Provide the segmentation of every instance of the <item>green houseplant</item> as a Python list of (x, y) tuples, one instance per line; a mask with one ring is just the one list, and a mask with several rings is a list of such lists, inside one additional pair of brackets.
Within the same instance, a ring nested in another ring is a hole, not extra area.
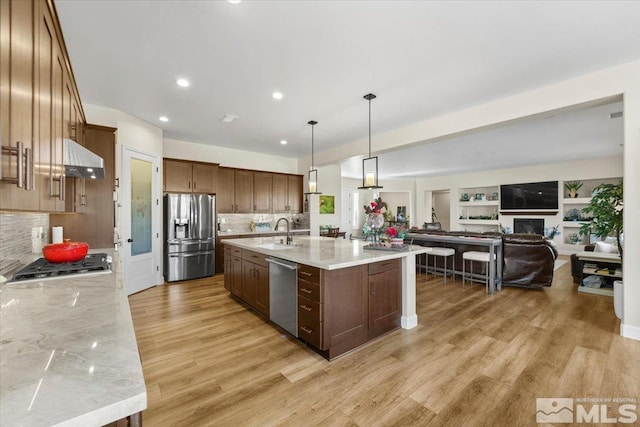
[(571, 198), (577, 198), (578, 195), (577, 191), (583, 186), (583, 183), (579, 181), (569, 181), (565, 183), (565, 187), (569, 192), (570, 199)]
[(588, 235), (594, 232), (599, 238), (604, 238), (610, 235), (615, 236), (620, 256), (622, 261), (623, 248), (620, 237), (623, 231), (623, 184), (621, 180), (618, 184), (602, 184), (595, 188), (590, 202), (589, 206), (583, 209), (584, 212), (592, 214), (593, 218), (591, 222), (583, 224), (580, 229), (580, 235)]

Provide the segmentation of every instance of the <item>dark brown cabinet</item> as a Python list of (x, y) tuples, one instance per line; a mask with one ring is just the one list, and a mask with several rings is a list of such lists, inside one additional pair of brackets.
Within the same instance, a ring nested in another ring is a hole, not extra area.
[(224, 255), (225, 270), (224, 283), (225, 288), (232, 294), (238, 297), (242, 297), (242, 286), (243, 274), (242, 267), (241, 250), (238, 248), (225, 246)]
[(369, 337), (373, 338), (400, 326), (401, 306), (401, 298), (399, 278), (401, 278), (400, 263), (399, 259), (372, 264), (369, 266), (368, 287), (368, 311), (369, 315), (368, 320)]
[(164, 172), (164, 185), (163, 187), (165, 192), (193, 193), (199, 193), (212, 194), (216, 193), (218, 169), (218, 165), (213, 163), (203, 163), (172, 159), (165, 159), (163, 164)]
[(302, 193), (303, 177), (299, 175), (273, 174), (272, 179), (272, 186), (273, 212), (294, 213), (302, 213)]
[(400, 294), (401, 276), (399, 260), (393, 260), (335, 270), (324, 270), (299, 264), (298, 273), (298, 333), (300, 338), (330, 359), (346, 352), (400, 326)]
[(6, 209), (57, 212), (65, 211), (66, 190), (63, 163), (63, 138), (72, 138), (82, 143), (85, 119), (59, 24), (51, 1), (41, 0), (8, 0), (0, 2), (0, 78), (2, 89), (0, 93), (0, 108), (2, 152), (2, 164), (0, 186), (0, 209)]
[(253, 178), (253, 172), (248, 170), (220, 167), (218, 170), (218, 181), (219, 181), (216, 204), (218, 213), (253, 213), (253, 189), (254, 185)]
[(242, 290), (241, 299), (249, 305), (265, 316), (269, 318), (269, 278), (268, 265), (263, 254), (247, 250), (242, 250)]
[(253, 195), (254, 202), (253, 213), (270, 213), (272, 210), (272, 180), (273, 174), (268, 172), (253, 172), (253, 183), (254, 197)]

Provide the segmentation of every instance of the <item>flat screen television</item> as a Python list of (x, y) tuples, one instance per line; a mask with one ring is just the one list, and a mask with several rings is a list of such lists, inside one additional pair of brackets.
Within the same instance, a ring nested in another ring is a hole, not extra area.
[(558, 210), (558, 181), (543, 182), (515, 184), (500, 185), (500, 206), (501, 210)]

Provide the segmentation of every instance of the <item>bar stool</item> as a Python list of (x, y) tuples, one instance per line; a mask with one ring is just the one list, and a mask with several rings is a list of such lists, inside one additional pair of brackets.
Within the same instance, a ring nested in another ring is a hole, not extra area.
[[(426, 260), (425, 273), (428, 273), (429, 269), (428, 260), (428, 255), (432, 255), (434, 259), (432, 274), (435, 276), (437, 271), (437, 257), (444, 257), (444, 283), (447, 284), (447, 266), (449, 257), (455, 255), (455, 250), (451, 248), (435, 247), (430, 247), (431, 251), (426, 254)], [(453, 257), (452, 266), (452, 272), (453, 278), (455, 281), (455, 257)]]
[[(492, 262), (492, 260), (489, 252), (468, 251), (463, 253), (463, 271), (462, 275), (463, 283), (463, 288), (464, 288), (466, 276), (465, 267), (465, 260), (470, 260), (470, 274), (469, 281), (473, 282), (473, 261), (477, 261), (481, 262), (486, 263), (485, 282), (486, 289), (488, 294), (489, 288), (489, 269), (490, 267), (489, 262)], [(495, 260), (495, 254), (493, 258)]]

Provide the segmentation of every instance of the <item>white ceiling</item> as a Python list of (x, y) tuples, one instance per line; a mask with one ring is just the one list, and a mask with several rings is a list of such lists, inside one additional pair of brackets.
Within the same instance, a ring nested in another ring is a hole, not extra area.
[[(379, 97), (372, 102), (372, 131), (375, 152), (375, 135), (459, 110), (640, 58), (640, 1), (475, 2), (375, 1), (244, 1), (236, 5), (223, 1), (113, 1), (55, 0), (83, 103), (113, 107), (161, 127), (166, 138), (230, 147), (289, 157), (307, 156), (310, 151), (310, 119), (319, 121), (315, 128), (316, 153), (367, 137), (368, 107), (363, 95), (372, 91)], [(457, 171), (525, 163), (524, 158), (541, 162), (545, 153), (555, 159), (621, 154), (621, 120), (610, 121), (607, 107), (597, 107), (594, 111), (565, 114), (553, 119), (530, 121), (412, 149), (426, 150), (419, 153), (385, 153), (381, 159), (382, 176), (442, 170)], [(348, 168), (351, 161), (345, 159), (343, 176), (359, 176), (359, 169)], [(178, 77), (189, 78), (191, 86), (185, 89), (174, 84)], [(219, 120), (227, 113), (241, 118), (229, 125)], [(275, 89), (284, 93), (284, 99), (277, 101), (270, 96)], [(522, 143), (515, 148), (512, 141), (521, 141), (532, 150), (524, 156)], [(169, 123), (158, 122), (160, 115), (169, 116)], [(290, 141), (285, 147), (279, 143), (282, 138)], [(414, 164), (406, 159), (422, 159)], [(489, 145), (481, 149), (480, 140)]]

